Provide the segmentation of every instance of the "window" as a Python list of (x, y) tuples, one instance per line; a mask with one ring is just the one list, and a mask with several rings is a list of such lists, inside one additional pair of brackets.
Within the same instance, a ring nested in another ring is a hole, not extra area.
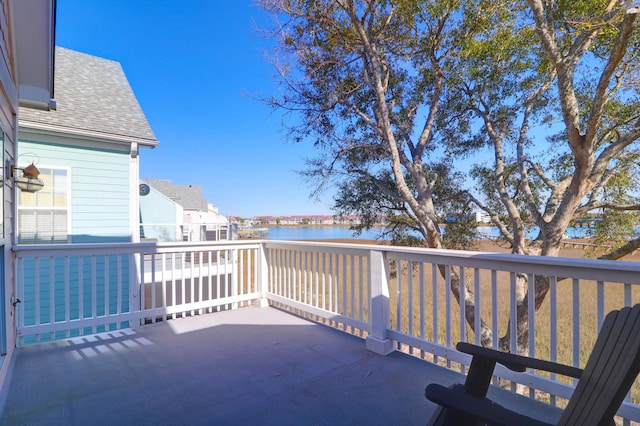
[(68, 171), (64, 169), (55, 169), (39, 167), (40, 177), (44, 182), (44, 188), (37, 192), (31, 193), (18, 190), (18, 243), (26, 244), (31, 243), (68, 243), (68, 206), (69, 202), (68, 185)]

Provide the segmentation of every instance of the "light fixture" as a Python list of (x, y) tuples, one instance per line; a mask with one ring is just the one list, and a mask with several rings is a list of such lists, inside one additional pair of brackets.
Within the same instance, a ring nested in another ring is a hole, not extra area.
[[(38, 177), (40, 173), (36, 166), (33, 163), (25, 168), (20, 168), (15, 166), (11, 166), (11, 174), (14, 179), (15, 185), (23, 191), (33, 193), (41, 190), (44, 186), (43, 180)], [(15, 171), (22, 171), (18, 176)]]

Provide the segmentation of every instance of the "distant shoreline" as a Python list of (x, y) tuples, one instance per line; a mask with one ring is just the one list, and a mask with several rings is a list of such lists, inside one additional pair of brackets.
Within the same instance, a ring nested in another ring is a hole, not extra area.
[[(264, 227), (268, 228), (273, 227), (328, 227), (348, 227), (346, 228), (353, 226), (350, 224), (257, 224), (253, 227)], [(386, 225), (380, 224), (376, 224), (372, 227), (383, 227)]]

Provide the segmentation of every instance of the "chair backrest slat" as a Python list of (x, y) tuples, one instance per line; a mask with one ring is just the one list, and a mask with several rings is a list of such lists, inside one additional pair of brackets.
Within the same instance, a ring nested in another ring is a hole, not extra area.
[(632, 308), (628, 307), (624, 308), (619, 311), (612, 311), (606, 317), (581, 378), (559, 422), (562, 425), (591, 424), (610, 424), (614, 415), (632, 386), (640, 370), (640, 303)]

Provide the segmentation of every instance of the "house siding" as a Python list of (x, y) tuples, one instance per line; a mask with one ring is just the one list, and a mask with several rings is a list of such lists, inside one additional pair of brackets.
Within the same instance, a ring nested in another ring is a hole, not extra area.
[[(78, 257), (59, 257), (48, 259), (40, 259), (36, 265), (34, 259), (27, 259), (22, 266), (24, 286), (22, 295), (24, 315), (22, 326), (34, 325), (40, 323), (55, 322), (115, 314), (119, 312), (129, 312), (129, 259), (125, 254), (94, 257), (85, 257), (80, 261)], [(117, 322), (92, 328), (75, 329), (37, 336), (32, 335), (22, 338), (22, 344), (28, 344), (130, 327), (129, 322)], [(39, 270), (39, 284), (37, 287), (35, 269)], [(69, 271), (68, 282), (66, 282), (65, 270)], [(65, 310), (65, 306), (69, 306), (68, 319)], [(55, 283), (52, 294), (50, 282)]]
[(182, 241), (182, 236), (180, 226), (182, 222), (183, 214), (182, 208), (172, 200), (153, 188), (151, 188), (150, 193), (145, 196), (140, 198), (140, 225), (143, 237), (149, 239), (154, 239), (161, 242), (169, 242)]
[(14, 348), (16, 327), (11, 302), (15, 296), (13, 259), (10, 248), (13, 240), (13, 193), (10, 180), (4, 177), (5, 164), (12, 161), (15, 155), (15, 145), (17, 129), (16, 121), (17, 101), (17, 91), (14, 74), (15, 70), (9, 19), (10, 15), (9, 2), (5, 0), (0, 0), (0, 127), (4, 134), (4, 163), (1, 169), (4, 196), (2, 213), (4, 233), (0, 238), (0, 292), (1, 300), (0, 313), (3, 317), (3, 323), (0, 335), (2, 350), (7, 356), (0, 357), (0, 388), (5, 389), (3, 385), (8, 375), (10, 364), (7, 360), (11, 359)]
[(68, 168), (70, 176), (70, 242), (77, 243), (100, 242), (132, 242), (132, 232), (130, 224), (131, 207), (129, 189), (130, 185), (129, 166), (130, 157), (129, 151), (125, 150), (58, 144), (30, 140), (21, 135), (19, 148), (20, 161), (37, 161), (43, 167), (53, 167)]

